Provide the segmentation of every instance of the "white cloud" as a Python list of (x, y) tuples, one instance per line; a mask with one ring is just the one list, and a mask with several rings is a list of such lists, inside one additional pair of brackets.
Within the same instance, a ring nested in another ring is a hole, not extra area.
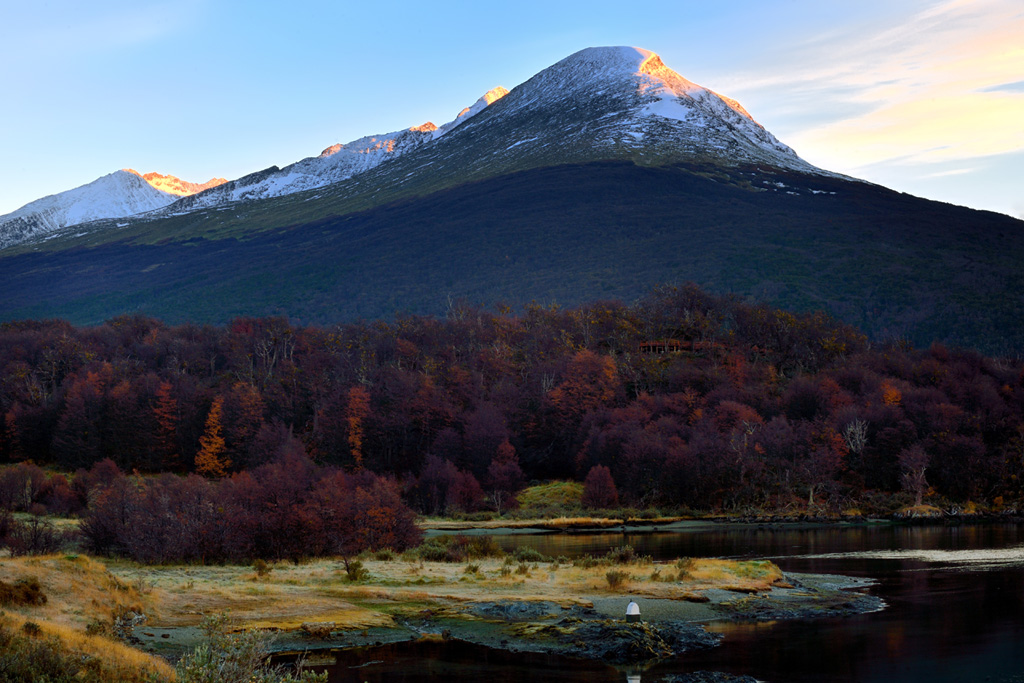
[(887, 27), (841, 29), (796, 46), (787, 46), (791, 68), (774, 68), (768, 73), (749, 74), (727, 90), (744, 102), (744, 90), (763, 93), (768, 89), (784, 92), (793, 107), (820, 108), (816, 119), (791, 132), (784, 131), (784, 140), (814, 164), (847, 172), (885, 161), (930, 164), (1024, 150), (1024, 92), (1012, 87), (1024, 72), (1024, 8), (1018, 0), (953, 0), (936, 5)]
[(975, 173), (978, 170), (974, 168), (958, 168), (956, 169), (946, 170), (927, 174), (923, 178), (937, 178), (960, 175)]

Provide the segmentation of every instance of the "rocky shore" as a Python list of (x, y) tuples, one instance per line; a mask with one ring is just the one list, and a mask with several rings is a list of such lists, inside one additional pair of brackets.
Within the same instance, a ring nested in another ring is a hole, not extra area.
[[(441, 603), (412, 617), (399, 620), (393, 629), (374, 629), (361, 632), (340, 631), (323, 640), (296, 633), (280, 634), (277, 647), (298, 652), (309, 649), (361, 647), (421, 638), (453, 639), (514, 652), (532, 652), (596, 660), (617, 665), (637, 665), (719, 645), (722, 635), (705, 630), (704, 625), (715, 620), (756, 621), (846, 616), (881, 610), (885, 605), (879, 598), (863, 592), (872, 582), (842, 576), (791, 573), (769, 591), (742, 593), (721, 589), (704, 591), (705, 601), (632, 597), (591, 596), (570, 607), (548, 600), (456, 601)], [(632, 599), (639, 603), (642, 621), (628, 624), (624, 617), (627, 603)]]

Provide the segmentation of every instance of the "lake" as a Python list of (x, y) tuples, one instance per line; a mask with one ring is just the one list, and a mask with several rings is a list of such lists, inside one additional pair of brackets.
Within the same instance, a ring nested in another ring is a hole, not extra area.
[(667, 531), (636, 533), (500, 534), (495, 537), (506, 550), (525, 545), (552, 556), (603, 554), (610, 548), (627, 544), (657, 560), (684, 557), (770, 558), (785, 571), (840, 574), (873, 578), (877, 583), (867, 590), (887, 602), (883, 611), (851, 617), (763, 623), (711, 623), (707, 628), (725, 634), (722, 646), (660, 662), (642, 671), (618, 669), (600, 663), (495, 650), (457, 642), (405, 643), (338, 653), (330, 681), (486, 681), (490, 683), (576, 681), (659, 681), (669, 676), (704, 670), (748, 675), (772, 683), (813, 681), (862, 682), (961, 682), (1024, 683), (1024, 527), (1009, 524), (820, 526), (816, 527), (738, 525), (693, 523)]

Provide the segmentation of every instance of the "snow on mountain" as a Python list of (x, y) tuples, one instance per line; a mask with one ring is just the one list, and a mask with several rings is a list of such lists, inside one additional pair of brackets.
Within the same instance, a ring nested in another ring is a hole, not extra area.
[(280, 169), (275, 167), (244, 177), (175, 204), (170, 210), (176, 213), (220, 205), (228, 202), (253, 200), (286, 195), (330, 185), (377, 167), (383, 162), (408, 153), (439, 138), (471, 118), (508, 93), (506, 89), (500, 86), (487, 92), (472, 105), (462, 110), (454, 120), (439, 127), (431, 122), (400, 131), (363, 137), (345, 144), (336, 144), (326, 148), (318, 157), (309, 157)]
[(319, 157), (311, 157), (281, 169), (274, 167), (180, 201), (165, 210), (175, 214), (236, 202), (280, 196), (343, 182), (332, 193), (370, 193), (382, 199), (394, 195), (395, 188), (416, 186), (419, 194), (463, 182), (544, 165), (623, 159), (645, 164), (696, 162), (724, 165), (761, 164), (809, 173), (831, 175), (807, 163), (760, 125), (737, 102), (689, 81), (664, 65), (656, 53), (633, 47), (586, 48), (558, 62), (511, 91), (496, 87), (441, 128), (432, 124), (328, 147)]
[(448, 132), (466, 121), (509, 93), (503, 86), (499, 86), (486, 93), (481, 97), (471, 106), (463, 109), (454, 120), (442, 126), (434, 132), (434, 139)]
[(667, 67), (656, 53), (633, 47), (599, 47), (583, 49), (547, 68), (513, 90), (483, 116), (476, 117), (445, 143), (465, 142), (472, 128), (481, 141), (487, 137), (483, 129), (500, 130), (502, 139), (487, 159), (480, 158), (479, 164), (494, 165), (504, 157), (517, 158), (520, 165), (530, 165), (530, 156), (548, 163), (558, 157), (563, 163), (602, 159), (628, 158), (640, 163), (670, 163), (674, 161), (707, 161), (727, 165), (763, 163), (783, 168), (819, 174), (824, 172), (804, 161), (759, 124), (737, 102), (691, 82)]
[(204, 183), (195, 183), (183, 180), (173, 175), (165, 175), (154, 172), (142, 174), (130, 168), (121, 169), (138, 176), (157, 189), (178, 196), (189, 196), (226, 183), (228, 179), (222, 178), (212, 178)]
[(85, 185), (34, 201), (9, 214), (0, 217), (0, 249), (29, 239), (40, 238), (63, 228), (95, 220), (125, 217), (162, 208), (174, 202), (179, 197), (154, 187), (138, 174), (126, 171), (117, 171)]

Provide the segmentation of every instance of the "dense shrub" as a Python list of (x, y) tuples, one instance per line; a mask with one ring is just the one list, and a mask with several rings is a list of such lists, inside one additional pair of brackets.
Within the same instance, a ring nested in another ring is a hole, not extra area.
[(352, 476), (337, 470), (316, 468), (303, 454), (292, 454), (285, 459), (221, 481), (209, 481), (195, 475), (184, 477), (166, 474), (151, 480), (118, 475), (106, 485), (96, 489), (92, 504), (80, 528), (87, 546), (92, 552), (124, 555), (141, 562), (186, 562), (247, 561), (255, 558), (296, 560), (311, 556), (359, 554), (362, 550), (402, 550), (418, 543), (420, 536), (412, 511), (402, 503), (395, 483), (367, 472)]
[(552, 560), (535, 549), (525, 546), (519, 546), (510, 554), (516, 562), (549, 562)]
[(631, 578), (629, 574), (625, 572), (617, 570), (609, 570), (606, 574), (606, 579), (610, 589), (618, 589), (623, 583)]
[(0, 510), (0, 549), (7, 549), (12, 556), (45, 554), (55, 552), (62, 548), (70, 542), (70, 534), (57, 529), (51, 521), (36, 514), (31, 515), (24, 521), (16, 518), (9, 512)]
[(652, 560), (650, 556), (642, 555), (637, 554), (634, 548), (629, 545), (624, 545), (609, 550), (604, 559), (608, 564), (618, 565), (636, 563), (648, 563)]
[(208, 617), (202, 624), (205, 635), (203, 642), (179, 660), (176, 669), (178, 683), (327, 683), (327, 672), (317, 674), (308, 670), (300, 670), (296, 676), (282, 667), (275, 667), (268, 664), (267, 659), (270, 653), (269, 642), (265, 634), (255, 631), (232, 633), (228, 632), (226, 617)]
[(426, 561), (459, 562), (490, 557), (502, 557), (504, 553), (492, 537), (484, 535), (479, 536), (451, 535), (437, 535), (427, 539), (416, 549), (416, 553), (419, 558)]
[(0, 606), (20, 606), (24, 605), (35, 606), (46, 604), (47, 598), (36, 578), (27, 578), (8, 583), (0, 580)]
[(99, 672), (83, 666), (81, 658), (70, 653), (62, 653), (58, 644), (53, 641), (14, 631), (5, 624), (0, 624), (0, 683), (22, 683), (28, 681), (45, 681), (49, 683), (99, 683), (102, 679)]

